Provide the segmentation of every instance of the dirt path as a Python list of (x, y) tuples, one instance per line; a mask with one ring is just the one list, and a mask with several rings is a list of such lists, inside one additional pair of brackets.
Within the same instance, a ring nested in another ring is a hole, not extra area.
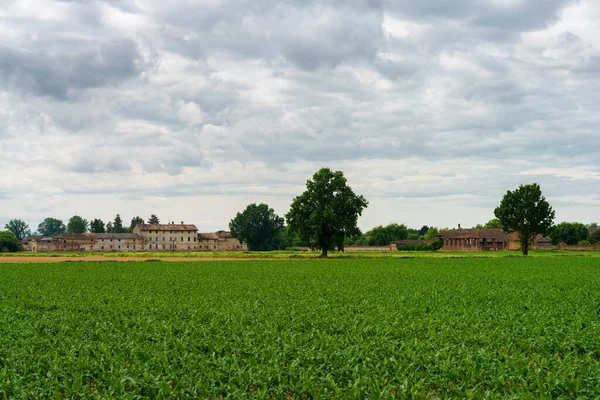
[(5, 263), (52, 263), (68, 261), (117, 261), (121, 262), (130, 261), (141, 261), (156, 260), (174, 262), (216, 261), (238, 261), (261, 260), (275, 260), (272, 258), (220, 258), (196, 257), (119, 257), (99, 256), (95, 255), (93, 256), (79, 256), (75, 257), (63, 256), (20, 256), (0, 257), (0, 264)]

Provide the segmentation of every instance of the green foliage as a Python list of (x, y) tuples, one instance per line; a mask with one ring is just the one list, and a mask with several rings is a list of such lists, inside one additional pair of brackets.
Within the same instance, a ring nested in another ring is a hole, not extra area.
[(493, 212), (506, 233), (517, 232), (521, 246), (522, 255), (527, 255), (529, 246), (533, 243), (534, 239), (537, 234), (547, 235), (552, 229), (555, 212), (543, 196), (539, 185), (535, 182), (534, 184), (522, 185), (514, 191), (507, 191), (500, 204)]
[(67, 232), (70, 233), (83, 233), (88, 231), (89, 225), (88, 221), (80, 216), (75, 215), (70, 218), (67, 225)]
[(90, 232), (95, 233), (105, 233), (106, 231), (104, 222), (100, 219), (96, 218), (90, 222)]
[(555, 245), (561, 243), (565, 243), (568, 245), (575, 245), (579, 242), (583, 240), (587, 240), (589, 237), (589, 233), (588, 229), (584, 224), (575, 222), (573, 223), (565, 222), (556, 225), (550, 234), (551, 243)]
[(23, 240), (31, 236), (31, 232), (28, 225), (23, 221), (19, 219), (12, 219), (6, 224), (4, 228), (8, 231), (12, 232), (16, 237), (18, 241)]
[(600, 230), (598, 230), (591, 234), (589, 240), (591, 244), (600, 244)]
[(440, 233), (440, 230), (436, 227), (430, 227), (424, 236), (424, 240), (430, 240), (428, 241), (435, 240), (435, 236)]
[(66, 228), (62, 220), (57, 219), (53, 218), (47, 218), (38, 225), (38, 230), (39, 234), (47, 237), (51, 237), (59, 235), (66, 232)]
[(283, 249), (290, 245), (284, 236), (285, 232), (284, 227), (284, 219), (276, 214), (273, 209), (264, 203), (258, 204), (253, 203), (248, 205), (242, 213), (238, 212), (235, 217), (230, 221), (229, 226), (232, 236), (237, 238), (242, 243), (247, 243), (249, 251), (265, 251)]
[(584, 257), (520, 258), (514, 257), (380, 260), (319, 260), (296, 262), (262, 261), (194, 263), (74, 262), (51, 264), (3, 264), (0, 273), (0, 396), (9, 399), (178, 398), (339, 399), (520, 398), (591, 399), (600, 397), (598, 318), (600, 275), (596, 259)]
[(417, 233), (420, 235), (418, 236), (423, 236), (428, 232), (429, 228), (429, 227), (425, 225), (421, 227)]
[(408, 236), (408, 231), (406, 225), (402, 224), (393, 223), (386, 226), (377, 226), (372, 229), (367, 233), (369, 246), (386, 246), (394, 241), (406, 239)]
[[(119, 214), (118, 213), (115, 217), (113, 222), (108, 224), (106, 228), (107, 232), (114, 233), (124, 233), (128, 230), (127, 229), (123, 227), (123, 222)], [(110, 224), (110, 229), (109, 227)]]
[(305, 192), (293, 200), (290, 210), (286, 215), (291, 231), (297, 233), (299, 237), (311, 247), (322, 251), (322, 256), (327, 256), (327, 252), (334, 249), (343, 250), (346, 236), (360, 235), (360, 231), (357, 225), (357, 221), (363, 210), (368, 204), (367, 200), (361, 195), (356, 195), (348, 185), (342, 171), (332, 171), (328, 168), (322, 168), (314, 174), (312, 180), (307, 181), (307, 188)]
[(435, 251), (439, 250), (442, 246), (442, 242), (437, 240), (431, 243), (421, 243), (413, 244), (397, 245), (398, 251)]
[(16, 252), (19, 248), (19, 241), (14, 233), (10, 231), (0, 231), (0, 252), (8, 251), (11, 252)]
[(156, 215), (152, 214), (150, 218), (148, 220), (148, 224), (160, 224), (160, 220), (159, 219)]
[(580, 240), (577, 244), (580, 246), (589, 246), (591, 243), (587, 240)]
[(502, 226), (500, 222), (497, 218), (495, 218), (490, 220), (485, 224), (483, 225), (479, 224), (474, 227), (476, 229), (502, 229)]
[(129, 232), (133, 232), (134, 228), (139, 224), (144, 224), (144, 220), (141, 217), (137, 216), (133, 218), (132, 219), (130, 226), (128, 230)]

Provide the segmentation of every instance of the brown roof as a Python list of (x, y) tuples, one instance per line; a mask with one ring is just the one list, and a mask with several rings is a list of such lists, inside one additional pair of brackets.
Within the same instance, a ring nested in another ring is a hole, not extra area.
[(425, 244), (429, 244), (433, 243), (433, 241), (427, 240), (406, 239), (404, 240), (400, 240), (392, 242), (391, 243), (391, 244), (404, 245)]
[(200, 233), (199, 232), (198, 237), (200, 240), (218, 240), (219, 238), (218, 234), (216, 233)]
[(99, 239), (142, 239), (142, 236), (132, 233), (95, 233), (94, 236)]
[(84, 239), (93, 239), (95, 234), (91, 233), (64, 233), (59, 235), (55, 236), (55, 239), (67, 239), (71, 240)]
[(231, 232), (227, 231), (220, 231), (216, 233), (220, 239), (221, 238), (224, 239), (233, 238)]
[(500, 229), (453, 229), (441, 233), (435, 236), (439, 237), (455, 239), (482, 239), (500, 241), (508, 241), (508, 236)]
[(196, 231), (199, 229), (195, 225), (191, 224), (138, 224), (137, 226), (143, 231)]

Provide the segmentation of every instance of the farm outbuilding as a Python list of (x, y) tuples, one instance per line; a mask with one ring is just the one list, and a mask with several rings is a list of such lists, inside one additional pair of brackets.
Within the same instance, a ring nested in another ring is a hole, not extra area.
[(485, 251), (483, 250), (495, 251), (508, 250), (509, 244), (509, 237), (500, 229), (466, 229), (460, 228), (446, 231), (435, 236), (442, 241), (441, 251)]

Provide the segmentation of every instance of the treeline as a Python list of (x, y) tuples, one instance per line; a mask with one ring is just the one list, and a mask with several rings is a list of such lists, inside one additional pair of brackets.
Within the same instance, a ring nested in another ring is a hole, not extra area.
[[(32, 232), (28, 225), (23, 221), (19, 219), (10, 220), (4, 227), (6, 231), (12, 232), (18, 241), (26, 239), (32, 236), (39, 235), (46, 237), (53, 237), (65, 233), (84, 233), (88, 232), (95, 233), (131, 233), (136, 225), (145, 223), (141, 217), (137, 216), (132, 219), (130, 225), (125, 225), (120, 215), (118, 213), (113, 220), (106, 223), (101, 219), (96, 218), (89, 221), (81, 216), (75, 215), (70, 218), (66, 224), (60, 219), (50, 217), (46, 218), (38, 225), (37, 230)], [(148, 223), (155, 224), (161, 223), (159, 219), (156, 215), (152, 214), (148, 220)]]

